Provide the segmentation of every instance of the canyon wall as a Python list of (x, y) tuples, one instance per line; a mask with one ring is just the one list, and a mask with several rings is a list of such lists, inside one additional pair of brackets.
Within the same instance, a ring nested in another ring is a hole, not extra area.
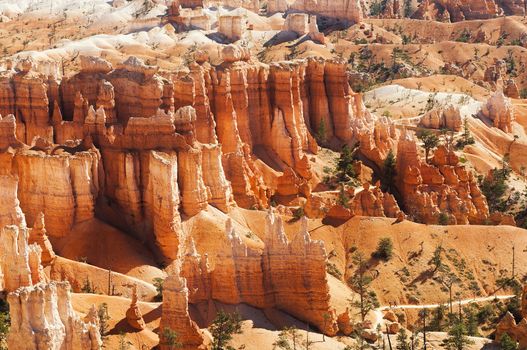
[(524, 0), (434, 0), (424, 0), (419, 6), (417, 10), (412, 17), (418, 19), (458, 22), (464, 20), (488, 19), (504, 15), (523, 15), (525, 10)]
[(397, 151), (397, 186), (404, 200), (405, 211), (414, 221), (431, 224), (437, 224), (441, 221), (450, 224), (483, 224), (491, 218), (486, 200), (478, 186), (477, 181), (472, 173), (459, 163), (459, 159), (453, 151), (445, 146), (438, 147), (429, 163), (422, 161), (418, 153), (417, 141), (412, 134), (404, 131), (399, 141)]
[[(313, 166), (319, 148), (314, 134), (336, 149), (359, 142), (359, 151), (367, 161), (380, 167), (390, 151), (396, 149), (399, 134), (390, 118), (370, 114), (363, 103), (361, 95), (352, 91), (348, 82), (347, 63), (342, 60), (307, 59), (265, 64), (252, 61), (249, 51), (236, 45), (226, 45), (222, 50), (223, 64), (214, 67), (197, 55), (187, 70), (161, 74), (157, 69), (132, 56), (115, 68), (102, 58), (81, 56), (80, 72), (59, 82), (32, 71), (32, 61), (22, 61), (23, 70), (12, 70), (2, 73), (2, 94), (0, 110), (15, 114), (0, 118), (1, 182), (0, 190), (7, 195), (0, 202), (10, 210), (0, 213), (0, 220), (19, 225), (16, 200), (30, 222), (35, 222), (41, 212), (45, 215), (46, 234), (57, 239), (66, 236), (76, 224), (98, 217), (131, 234), (146, 244), (163, 260), (171, 261), (178, 258), (180, 243), (187, 240), (181, 223), (211, 205), (226, 213), (235, 205), (245, 208), (266, 208), (274, 197), (302, 196), (306, 198), (308, 207), (317, 207), (320, 200), (312, 191), (321, 181)], [(366, 191), (357, 197), (347, 215), (375, 215), (399, 217), (400, 211), (392, 196)], [(430, 116), (426, 122), (439, 126), (452, 124), (453, 128), (459, 128), (459, 118), (449, 116), (455, 112), (444, 111), (442, 116)], [(496, 125), (505, 129), (510, 123), (498, 104), (491, 101), (488, 110)], [(476, 182), (461, 180), (470, 184), (470, 192), (478, 192)], [(321, 216), (321, 211), (306, 209), (308, 215)], [(458, 214), (458, 222), (465, 223), (466, 215)], [(483, 208), (485, 200), (481, 196), (479, 207)]]
[(335, 19), (345, 20), (354, 23), (360, 23), (363, 18), (363, 9), (359, 0), (316, 0), (312, 1), (306, 0), (268, 0), (267, 10), (269, 14), (273, 14), (277, 12), (303, 12), (322, 16)]
[[(190, 289), (196, 291), (189, 299), (190, 303), (204, 302), (210, 299), (229, 304), (245, 303), (261, 309), (274, 308), (282, 310), (316, 327), (326, 334), (334, 336), (337, 332), (336, 315), (331, 306), (326, 270), (326, 254), (323, 242), (311, 240), (307, 228), (307, 219), (303, 218), (300, 230), (291, 241), (286, 238), (281, 218), (270, 211), (266, 217), (264, 247), (263, 251), (248, 247), (237, 234), (229, 218), (226, 224), (227, 250), (215, 256), (202, 255), (198, 254), (192, 242), (184, 258), (181, 273), (185, 277)], [(213, 262), (214, 268), (209, 266), (209, 259)]]

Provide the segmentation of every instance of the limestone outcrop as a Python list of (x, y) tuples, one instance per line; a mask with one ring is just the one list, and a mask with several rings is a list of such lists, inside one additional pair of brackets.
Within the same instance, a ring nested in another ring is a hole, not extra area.
[[(259, 308), (276, 308), (284, 311), (315, 326), (328, 335), (335, 335), (338, 329), (337, 317), (330, 305), (329, 287), (326, 275), (326, 255), (323, 243), (311, 240), (307, 231), (307, 218), (303, 219), (300, 232), (290, 241), (286, 238), (281, 218), (270, 211), (266, 218), (264, 246), (263, 252), (246, 246), (235, 230), (229, 218), (226, 224), (226, 234), (229, 247), (226, 252), (210, 258), (214, 260), (214, 269), (209, 268), (208, 256), (200, 256), (195, 250), (193, 243), (185, 256), (181, 275), (186, 277), (190, 289), (198, 292), (189, 299), (194, 303), (211, 299), (230, 304), (246, 303)], [(323, 316), (329, 314), (329, 319)]]
[[(260, 9), (260, 0), (222, 0), (220, 1), (219, 1), (222, 5), (226, 7), (239, 8), (243, 8), (251, 11), (255, 13), (259, 13)], [(212, 1), (209, 1), (209, 5), (213, 5), (211, 4), (215, 1), (214, 0), (210, 0)]]
[(326, 0), (314, 0), (316, 1), (298, 0), (291, 1), (283, 0), (269, 0), (267, 9), (268, 13), (273, 14), (277, 12), (285, 12), (292, 11), (303, 12), (341, 20), (349, 21), (353, 23), (360, 23), (363, 18), (363, 9), (360, 1), (356, 0), (349, 1), (343, 0), (330, 1)]
[(513, 133), (513, 128), (512, 124), (515, 119), (514, 114), (514, 108), (510, 100), (504, 95), (502, 91), (498, 91), (494, 93), (482, 107), (481, 111), (481, 115), (489, 119), (493, 122), (493, 126), (498, 128), (507, 133)]
[(247, 27), (246, 22), (247, 21), (244, 16), (238, 15), (224, 15), (219, 17), (219, 27), (218, 32), (224, 35), (230, 40), (234, 42), (241, 39)]
[(93, 350), (102, 348), (102, 343), (99, 328), (97, 313), (94, 306), (84, 320), (77, 316), (71, 304), (69, 284), (65, 282), (52, 282), (48, 283), (40, 283), (33, 286), (20, 288), (10, 293), (7, 298), (10, 308), (11, 326), (7, 341), (9, 349), (17, 350), (34, 349), (68, 349)]
[[(359, 96), (349, 86), (345, 61), (301, 60), (267, 65), (252, 62), (248, 50), (230, 44), (223, 49), (224, 64), (214, 68), (203, 58), (190, 65), (190, 73), (174, 75), (170, 80), (160, 76), (155, 68), (132, 56), (114, 69), (111, 64), (100, 58), (81, 56), (81, 72), (59, 82), (49, 81), (51, 92), (33, 102), (45, 106), (51, 117), (45, 121), (46, 127), (35, 132), (38, 138), (33, 150), (45, 152), (17, 152), (14, 163), (22, 177), (20, 191), (26, 192), (28, 181), (37, 181), (37, 186), (19, 199), (31, 222), (41, 210), (46, 215), (47, 235), (60, 237), (70, 226), (93, 216), (93, 203), (104, 198), (118, 204), (124, 212), (123, 221), (142, 238), (151, 234), (143, 227), (139, 229), (143, 201), (138, 192), (150, 166), (145, 155), (138, 155), (135, 151), (175, 150), (170, 162), (177, 162), (179, 167), (178, 190), (182, 197), (180, 208), (185, 215), (193, 216), (210, 203), (225, 211), (235, 202), (242, 207), (265, 207), (273, 194), (288, 195), (301, 193), (313, 176), (307, 156), (317, 152), (318, 147), (313, 135), (323, 124), (327, 132), (326, 139), (330, 142), (349, 143), (368, 136), (371, 123)], [(6, 135), (4, 147), (22, 147), (16, 136), (27, 138), (23, 131), (34, 127), (32, 120), (25, 124), (7, 117), (4, 128)], [(360, 143), (373, 158), (381, 158), (388, 148), (387, 130), (378, 126), (371, 140)], [(61, 179), (53, 189), (38, 188), (40, 181), (33, 174), (43, 166)], [(9, 113), (19, 108), (17, 99), (0, 100), (0, 107)], [(32, 84), (41, 84), (44, 78), (29, 70), (26, 77)], [(61, 209), (67, 213), (65, 220), (58, 220), (58, 202), (52, 196), (62, 196)], [(54, 148), (58, 142), (62, 155), (49, 157), (49, 148)], [(6, 77), (7, 86), (14, 86), (16, 72), (10, 72)], [(72, 176), (84, 176), (79, 167), (90, 168), (87, 178), (73, 180)], [(35, 196), (43, 192), (44, 208)], [(83, 189), (65, 185), (68, 181)], [(315, 26), (314, 18), (307, 27)], [(163, 248), (164, 254), (173, 248)], [(213, 172), (202, 172), (212, 167)]]
[(16, 128), (17, 136), (19, 140), (28, 144), (32, 141), (35, 136), (40, 136), (52, 141), (53, 132), (49, 120), (49, 112), (50, 98), (53, 99), (51, 92), (51, 84), (47, 78), (32, 70), (34, 62), (30, 59), (26, 59), (21, 62), (22, 70), (14, 70), (2, 72), (0, 76), (0, 85), (2, 89), (0, 100), (0, 114), (5, 116), (14, 115), (16, 122)]
[(0, 233), (0, 240), (2, 247), (0, 254), (0, 286), (0, 290), (11, 292), (21, 287), (26, 287), (38, 283), (44, 279), (40, 262), (40, 257), (41, 249), (36, 245), (29, 245), (27, 240), (28, 230), (11, 225), (1, 228)]
[[(183, 349), (206, 349), (204, 343), (206, 339), (195, 322), (191, 320), (188, 309), (189, 294), (186, 279), (180, 276), (179, 267), (176, 267), (173, 273), (167, 277), (163, 285), (163, 305), (160, 329), (168, 328), (178, 333), (178, 340), (183, 344)], [(168, 345), (161, 345), (161, 349), (166, 350), (170, 348)], [(165, 343), (162, 338), (160, 344)]]
[(132, 298), (131, 303), (129, 308), (126, 312), (126, 319), (129, 325), (133, 328), (140, 331), (146, 328), (146, 325), (141, 312), (137, 304), (138, 299), (137, 296), (137, 289), (136, 285), (132, 285)]
[[(42, 211), (46, 217), (46, 231), (49, 236), (60, 237), (65, 236), (75, 223), (83, 222), (94, 217), (94, 209), (99, 187), (99, 176), (100, 154), (96, 149), (74, 154), (64, 152), (59, 155), (48, 155), (38, 151), (25, 151), (17, 152), (13, 159), (13, 166), (19, 179), (18, 188), (18, 197), (21, 207), (29, 221), (33, 222)], [(49, 180), (54, 181), (51, 187)]]
[(442, 129), (446, 129), (458, 132), (462, 129), (463, 123), (459, 109), (453, 105), (450, 105), (443, 108), (439, 108), (433, 109), (422, 116), (420, 122), (420, 126), (425, 128), (441, 130)]
[(435, 152), (430, 164), (422, 161), (418, 153), (417, 144), (413, 136), (405, 131), (399, 140), (397, 151), (397, 186), (403, 198), (405, 213), (418, 222), (431, 224), (438, 223), (440, 216), (450, 224), (482, 224), (490, 218), (488, 206), (473, 174), (467, 171), (464, 166), (459, 164), (459, 160), (453, 151), (444, 146), (439, 146)]
[(523, 0), (479, 0), (475, 1), (469, 0), (426, 0), (421, 2), (417, 10), (412, 17), (418, 19), (446, 21), (456, 22), (466, 20), (487, 19), (505, 15), (524, 15), (525, 9)]
[(401, 212), (394, 196), (388, 193), (383, 193), (379, 187), (370, 188), (370, 184), (366, 182), (363, 186), (363, 190), (357, 193), (352, 199), (350, 207), (351, 211), (354, 215), (361, 216), (386, 217), (396, 218)]
[(508, 311), (500, 321), (496, 329), (495, 336), (495, 342), (498, 343), (500, 342), (504, 334), (506, 334), (513, 339), (518, 342), (518, 348), (523, 349), (527, 348), (527, 319), (523, 318), (518, 324), (513, 315)]
[(29, 231), (28, 244), (37, 244), (40, 248), (42, 250), (41, 259), (42, 264), (45, 266), (49, 265), (54, 259), (56, 255), (48, 238), (46, 229), (45, 224), (44, 214), (42, 213), (37, 214), (34, 225)]
[(417, 10), (412, 17), (418, 19), (436, 20), (456, 22), (466, 20), (487, 19), (496, 17), (504, 14), (504, 9), (500, 6), (499, 1), (493, 0), (479, 0), (475, 1), (467, 0), (424, 0), (419, 6)]
[(299, 36), (307, 35), (311, 39), (324, 44), (324, 34), (319, 32), (316, 16), (306, 14), (302, 13), (289, 13), (286, 18), (283, 28), (284, 31), (290, 31), (295, 33)]

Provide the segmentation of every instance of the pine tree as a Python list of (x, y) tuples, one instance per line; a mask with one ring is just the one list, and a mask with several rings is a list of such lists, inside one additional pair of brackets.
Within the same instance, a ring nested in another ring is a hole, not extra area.
[(383, 163), (382, 171), (381, 184), (382, 190), (385, 192), (394, 193), (395, 186), (396, 166), (396, 159), (394, 154), (391, 148), (389, 152)]
[(500, 349), (503, 350), (517, 350), (518, 348), (518, 343), (514, 340), (506, 333), (504, 334), (503, 334), (500, 340)]
[(327, 140), (327, 130), (326, 123), (324, 119), (322, 119), (319, 124), (317, 130), (316, 137), (316, 141), (320, 144), (325, 144)]
[(229, 349), (228, 344), (234, 334), (241, 334), (241, 320), (240, 316), (236, 313), (232, 314), (228, 314), (221, 310), (216, 316), (209, 329), (213, 337), (212, 350), (222, 350)]
[(368, 312), (379, 306), (379, 303), (375, 292), (369, 289), (373, 279), (371, 275), (367, 273), (367, 267), (364, 255), (360, 252), (356, 252), (354, 255), (353, 260), (357, 268), (356, 272), (348, 281), (351, 287), (359, 296), (359, 300), (351, 300), (351, 306), (359, 309), (359, 313), (363, 323)]
[(357, 178), (357, 175), (355, 171), (354, 165), (354, 161), (355, 153), (357, 149), (356, 145), (352, 150), (348, 145), (344, 145), (342, 149), (340, 157), (337, 163), (337, 172), (336, 176), (339, 183), (347, 183)]
[(404, 0), (404, 17), (408, 18), (411, 17), (413, 11), (412, 8), (412, 1), (410, 0)]
[(393, 241), (388, 237), (384, 237), (379, 240), (377, 248), (374, 254), (374, 256), (380, 259), (387, 261), (391, 259), (393, 255)]
[(404, 328), (401, 328), (398, 333), (396, 341), (397, 341), (396, 350), (409, 350), (411, 349), (411, 345), (407, 340), (407, 336), (406, 332)]
[(448, 338), (444, 339), (441, 345), (448, 350), (462, 350), (466, 349), (470, 345), (475, 343), (468, 338), (465, 325), (461, 321), (457, 321), (451, 328), (448, 333)]
[(439, 139), (436, 134), (428, 130), (422, 130), (417, 133), (417, 138), (423, 143), (423, 147), (425, 150), (425, 159), (428, 164), (429, 159), (429, 155), (430, 151), (437, 147), (439, 143)]

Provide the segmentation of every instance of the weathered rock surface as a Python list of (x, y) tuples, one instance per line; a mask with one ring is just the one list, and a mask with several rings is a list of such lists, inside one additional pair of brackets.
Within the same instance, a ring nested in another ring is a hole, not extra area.
[(412, 17), (418, 19), (446, 21), (456, 22), (464, 20), (489, 19), (503, 15), (522, 15), (526, 12), (523, 0), (432, 0), (426, 0), (421, 2), (417, 10)]
[(40, 257), (41, 249), (35, 245), (29, 246), (27, 241), (28, 230), (24, 228), (21, 229), (17, 226), (12, 226), (1, 227), (0, 234), (0, 241), (2, 248), (0, 255), (0, 276), (3, 276), (0, 280), (0, 290), (11, 292), (19, 288), (33, 285), (40, 282), (44, 278), (41, 272)]
[(35, 222), (32, 228), (29, 232), (28, 242), (31, 246), (31, 244), (37, 244), (42, 251), (41, 257), (42, 263), (45, 266), (49, 265), (54, 259), (56, 255), (55, 254), (46, 233), (47, 233), (45, 225), (44, 214), (39, 212), (36, 217)]
[(400, 211), (398, 204), (393, 195), (387, 193), (383, 193), (379, 187), (375, 187), (371, 190), (369, 182), (363, 185), (363, 190), (356, 194), (353, 198), (351, 204), (351, 210), (354, 215), (362, 216), (385, 217), (390, 217), (395, 218), (399, 215)]
[(88, 350), (101, 349), (102, 345), (97, 314), (95, 305), (83, 321), (76, 314), (71, 304), (69, 284), (65, 282), (51, 282), (49, 283), (40, 283), (34, 286), (21, 288), (9, 294), (7, 298), (10, 307), (11, 327), (7, 341), (9, 349), (17, 350), (36, 349), (71, 349)]
[(403, 198), (406, 213), (418, 222), (429, 223), (438, 223), (440, 215), (446, 217), (449, 224), (483, 224), (489, 217), (489, 211), (486, 200), (478, 186), (477, 182), (472, 173), (468, 172), (465, 167), (459, 164), (459, 160), (453, 151), (441, 146), (436, 150), (430, 164), (422, 162), (418, 153), (416, 139), (405, 131), (399, 140), (397, 152), (397, 186)]
[(437, 108), (430, 111), (421, 117), (420, 126), (431, 129), (448, 129), (456, 132), (461, 130), (463, 123), (459, 109), (452, 105), (442, 108)]
[(475, 1), (469, 0), (424, 0), (419, 6), (416, 12), (414, 13), (413, 18), (422, 19), (447, 21), (456, 22), (464, 20), (486, 19), (496, 17), (503, 14), (504, 10), (496, 0), (479, 0)]
[[(186, 279), (180, 276), (179, 272), (179, 268), (176, 268), (173, 274), (168, 276), (163, 285), (163, 305), (161, 323), (160, 329), (168, 328), (178, 333), (178, 341), (184, 344), (182, 349), (205, 349), (205, 338), (195, 322), (191, 320), (188, 309), (189, 295)], [(161, 350), (169, 349), (169, 345), (161, 345)], [(160, 343), (163, 344), (163, 338)]]
[(234, 41), (241, 39), (246, 29), (246, 20), (244, 16), (238, 15), (224, 15), (219, 17), (219, 27), (218, 32), (226, 36), (229, 40)]
[(41, 212), (45, 215), (47, 233), (51, 236), (60, 237), (65, 236), (74, 224), (91, 219), (94, 215), (94, 208), (99, 186), (99, 168), (100, 155), (97, 150), (91, 150), (74, 154), (65, 152), (59, 155), (47, 155), (41, 152), (29, 151), (18, 152), (13, 159), (13, 166), (19, 179), (18, 188), (18, 197), (20, 205), (29, 221), (33, 222)]
[(496, 127), (507, 133), (513, 133), (512, 124), (515, 119), (514, 116), (514, 108), (510, 100), (504, 95), (502, 91), (497, 91), (489, 98), (486, 104), (482, 106), (481, 114), (485, 117), (490, 119), (493, 123), (494, 127)]
[(523, 349), (527, 347), (527, 319), (524, 318), (517, 324), (515, 319), (513, 315), (508, 311), (500, 321), (497, 326), (495, 334), (495, 343), (499, 343), (501, 340), (504, 334), (506, 334), (514, 340), (518, 342), (518, 348)]
[[(259, 308), (276, 308), (284, 311), (315, 326), (328, 335), (334, 335), (337, 331), (337, 317), (330, 306), (329, 288), (326, 273), (326, 256), (323, 243), (311, 240), (307, 231), (305, 217), (300, 232), (290, 241), (286, 239), (281, 218), (269, 212), (266, 219), (265, 247), (263, 252), (248, 247), (237, 234), (230, 220), (227, 221), (226, 228), (227, 241), (230, 246), (226, 253), (213, 257), (215, 269), (210, 270), (207, 256), (201, 257), (192, 245), (184, 260), (182, 274), (187, 278), (190, 290), (195, 290), (199, 292), (191, 298), (191, 302), (205, 301), (209, 298), (228, 304), (246, 303)], [(329, 319), (325, 318), (324, 314), (329, 315)]]
[(126, 312), (126, 319), (129, 325), (133, 328), (140, 331), (146, 328), (146, 325), (141, 312), (137, 304), (137, 289), (136, 285), (132, 285), (132, 300), (129, 308)]
[(331, 18), (350, 21), (354, 23), (358, 23), (362, 21), (363, 17), (363, 10), (360, 1), (356, 0), (349, 1), (343, 0), (330, 1), (326, 0), (314, 0), (316, 1), (298, 0), (291, 1), (283, 0), (269, 0), (267, 9), (268, 13), (273, 14), (277, 12), (286, 12), (290, 10), (293, 11), (304, 12)]
[(316, 16), (306, 14), (302, 13), (289, 13), (286, 18), (283, 28), (284, 31), (290, 31), (295, 33), (299, 36), (307, 35), (311, 39), (324, 44), (324, 34), (319, 32)]

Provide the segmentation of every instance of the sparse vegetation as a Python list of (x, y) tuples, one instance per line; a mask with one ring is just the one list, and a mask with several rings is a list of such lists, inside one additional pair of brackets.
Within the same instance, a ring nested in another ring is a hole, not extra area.
[(337, 163), (336, 171), (335, 175), (338, 183), (343, 184), (356, 184), (357, 176), (354, 165), (355, 165), (355, 154), (358, 148), (358, 144), (354, 148), (350, 148), (347, 144), (342, 149), (340, 157)]
[(293, 326), (294, 327), (286, 327), (279, 333), (278, 338), (273, 344), (273, 350), (279, 349), (288, 350), (308, 350), (313, 343), (313, 342), (305, 338), (297, 328)]
[(504, 198), (509, 188), (507, 182), (511, 174), (511, 169), (505, 161), (501, 169), (494, 169), (490, 171), (489, 175), (479, 177), (479, 185), (482, 192), (485, 196), (491, 212), (505, 212), (509, 207), (508, 198)]
[(330, 262), (326, 262), (326, 271), (333, 276), (338, 279), (341, 279), (342, 277), (342, 273), (335, 264)]
[(293, 210), (293, 221), (297, 221), (301, 219), (301, 218), (305, 216), (304, 208), (303, 207), (299, 207)]
[(386, 238), (381, 238), (378, 243), (377, 248), (373, 255), (377, 258), (383, 260), (387, 261), (391, 259), (393, 255), (393, 241), (388, 237), (384, 237)]
[(358, 294), (358, 300), (351, 300), (350, 303), (353, 308), (357, 309), (363, 323), (368, 312), (379, 306), (379, 303), (375, 292), (369, 288), (373, 280), (373, 277), (369, 271), (366, 262), (362, 253), (358, 251), (353, 254), (353, 260), (356, 270), (352, 277), (348, 281), (348, 283), (353, 290)]
[(395, 192), (395, 178), (397, 173), (396, 170), (396, 159), (394, 154), (391, 148), (389, 152), (383, 163), (381, 178), (381, 188), (384, 192), (388, 192), (394, 194)]
[(88, 277), (86, 277), (83, 285), (81, 288), (81, 293), (94, 294), (96, 294), (96, 289), (93, 285), (93, 284)]
[(463, 122), (463, 132), (461, 137), (462, 138), (456, 141), (455, 148), (458, 149), (462, 149), (466, 146), (470, 145), (475, 144), (475, 140), (472, 136), (468, 126), (468, 121), (466, 117)]
[(438, 220), (439, 225), (445, 226), (449, 224), (449, 215), (446, 213), (445, 212), (441, 212), (439, 215)]
[(320, 145), (324, 145), (326, 143), (327, 139), (327, 129), (326, 122), (322, 119), (319, 123), (315, 137), (317, 141)]
[(164, 327), (161, 336), (161, 344), (166, 346), (171, 350), (178, 349), (176, 348), (180, 348), (184, 345), (179, 341), (179, 334), (175, 331), (167, 327)]
[(461, 42), (465, 43), (469, 42), (471, 38), (471, 34), (469, 29), (465, 28), (456, 40), (457, 42)]
[(506, 333), (501, 337), (500, 342), (500, 349), (503, 350), (517, 350), (518, 348), (518, 343), (514, 340)]
[(443, 261), (442, 257), (443, 247), (439, 244), (435, 249), (433, 253), (433, 255), (429, 262), (429, 265), (432, 265), (434, 269), (433, 270), (434, 272), (439, 270), (442, 266), (443, 265)]
[(133, 344), (134, 343), (132, 343), (126, 339), (126, 335), (125, 334), (121, 332), (119, 335), (118, 349), (121, 350), (129, 350)]
[(242, 324), (239, 314), (235, 313), (230, 314), (220, 310), (217, 314), (211, 325), (209, 329), (213, 338), (212, 346), (212, 350), (229, 350), (234, 349), (227, 344), (231, 341), (234, 334), (240, 334), (242, 330), (241, 329)]
[(451, 328), (448, 333), (448, 336), (441, 344), (445, 349), (450, 350), (462, 350), (466, 349), (470, 345), (475, 343), (468, 338), (465, 325), (461, 321), (457, 321)]
[(428, 164), (429, 161), (429, 157), (430, 151), (431, 151), (436, 148), (439, 144), (439, 139), (437, 135), (431, 131), (430, 130), (422, 129), (423, 130), (419, 130), (417, 134), (417, 138), (422, 142), (423, 147), (425, 151), (425, 159)]
[(7, 337), (9, 332), (10, 324), (10, 320), (9, 307), (5, 300), (4, 299), (0, 299), (0, 350), (7, 350), (7, 343), (6, 345)]
[(157, 293), (154, 299), (157, 303), (158, 302), (162, 301), (163, 295), (163, 289), (164, 279), (158, 277), (153, 279), (153, 284), (156, 289)]

